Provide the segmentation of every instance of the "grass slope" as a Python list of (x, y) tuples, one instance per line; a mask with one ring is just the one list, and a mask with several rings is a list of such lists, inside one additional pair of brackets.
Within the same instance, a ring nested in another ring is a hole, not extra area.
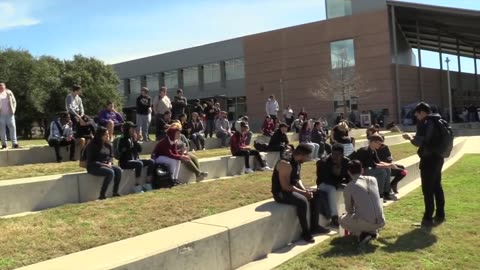
[(480, 236), (478, 230), (480, 226), (480, 214), (478, 207), (480, 200), (478, 194), (480, 190), (477, 180), (480, 173), (480, 155), (468, 155), (448, 170), (444, 175), (443, 181), (447, 202), (446, 206), (447, 222), (429, 232), (423, 229), (412, 227), (412, 223), (420, 221), (423, 211), (423, 199), (420, 188), (398, 202), (386, 208), (387, 227), (381, 233), (379, 240), (371, 242), (363, 254), (359, 252), (353, 238), (349, 237), (342, 238), (336, 237), (319, 245), (279, 267), (280, 270), (361, 269), (386, 269), (479, 269), (480, 265)]

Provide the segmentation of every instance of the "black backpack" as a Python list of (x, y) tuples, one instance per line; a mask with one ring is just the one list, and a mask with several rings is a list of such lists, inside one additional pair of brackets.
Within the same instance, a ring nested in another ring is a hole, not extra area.
[(268, 150), (268, 144), (263, 142), (258, 141), (254, 141), (254, 147), (257, 151), (262, 152), (267, 152)]
[(173, 179), (172, 181), (170, 170), (168, 166), (164, 164), (156, 164), (155, 166), (154, 173), (152, 181), (152, 188), (154, 189), (167, 188), (171, 188), (174, 184)]
[(442, 119), (440, 119), (435, 123), (438, 128), (440, 132), (439, 133), (438, 145), (437, 145), (433, 148), (437, 149), (437, 151), (440, 156), (444, 158), (448, 158), (452, 152), (454, 139), (453, 131), (451, 127), (448, 122)]

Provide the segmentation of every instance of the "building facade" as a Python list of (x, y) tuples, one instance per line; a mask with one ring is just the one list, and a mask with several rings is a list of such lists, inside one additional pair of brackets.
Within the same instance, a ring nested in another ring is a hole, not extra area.
[[(479, 28), (480, 12), (436, 7), (395, 1), (375, 0), (326, 0), (327, 20), (320, 21), (267, 32), (117, 64), (113, 66), (121, 81), (119, 89), (126, 97), (125, 109), (133, 109), (141, 87), (146, 85), (155, 96), (160, 86), (166, 85), (170, 90), (169, 95), (173, 96), (177, 88), (182, 88), (189, 100), (216, 98), (228, 112), (231, 119), (246, 114), (251, 117), (253, 126), (258, 127), (265, 114), (265, 100), (274, 93), (282, 108), (291, 105), (297, 113), (303, 107), (312, 117), (327, 116), (346, 110), (359, 112), (368, 111), (385, 121), (400, 121), (405, 115), (404, 106), (423, 100), (449, 110), (448, 89), (453, 92), (453, 107), (480, 101), (476, 51), (480, 46)], [(442, 53), (455, 54), (461, 67), (460, 57), (468, 57), (475, 62), (475, 73), (464, 73), (460, 70), (450, 73), (450, 89), (447, 83), (447, 72), (442, 64)], [(440, 56), (440, 69), (422, 68), (422, 50), (436, 51)], [(338, 89), (338, 74), (350, 74), (342, 85), (348, 85), (348, 91)], [(457, 18), (451, 24), (467, 32), (461, 34), (448, 32), (450, 18)], [(416, 29), (410, 29), (412, 22)]]

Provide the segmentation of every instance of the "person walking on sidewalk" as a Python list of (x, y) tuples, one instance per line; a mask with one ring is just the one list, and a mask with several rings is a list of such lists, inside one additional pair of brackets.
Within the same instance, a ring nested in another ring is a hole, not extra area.
[(0, 133), (2, 146), (2, 150), (7, 148), (6, 140), (7, 142), (7, 136), (6, 131), (8, 126), (9, 133), (12, 144), (12, 148), (19, 148), (18, 144), (16, 132), (16, 128), (15, 115), (17, 103), (14, 95), (12, 91), (6, 88), (6, 84), (4, 82), (0, 82)]
[[(444, 158), (449, 156), (453, 146), (453, 137), (451, 129), (445, 121), (441, 119), (440, 115), (433, 113), (430, 107), (427, 103), (421, 102), (415, 107), (415, 115), (418, 121), (417, 130), (415, 136), (408, 134), (403, 134), (403, 137), (419, 148), (417, 152), (420, 158), (420, 167), (422, 190), (424, 198), (425, 210), (422, 221), (420, 225), (427, 228), (445, 222), (445, 198), (441, 182), (442, 178), (442, 169), (444, 162)], [(435, 217), (432, 216), (435, 211)]]

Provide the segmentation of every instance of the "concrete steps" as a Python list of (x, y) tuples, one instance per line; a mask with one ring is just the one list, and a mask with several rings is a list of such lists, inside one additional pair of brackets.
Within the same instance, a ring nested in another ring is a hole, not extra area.
[[(27, 270), (94, 269), (98, 270), (111, 269), (166, 269), (170, 270), (183, 269), (206, 269), (211, 270), (236, 269), (252, 261), (266, 257), (270, 253), (286, 247), (290, 243), (298, 239), (300, 231), (295, 209), (290, 206), (274, 203), (272, 199), (250, 205), (208, 217), (203, 218), (132, 238), (72, 254), (25, 267), (19, 269)], [(398, 162), (409, 168), (409, 175), (400, 183), (400, 189), (417, 179), (418, 173), (418, 159), (414, 156)], [(465, 137), (455, 140), (454, 150), (451, 159), (455, 158), (466, 142)]]

